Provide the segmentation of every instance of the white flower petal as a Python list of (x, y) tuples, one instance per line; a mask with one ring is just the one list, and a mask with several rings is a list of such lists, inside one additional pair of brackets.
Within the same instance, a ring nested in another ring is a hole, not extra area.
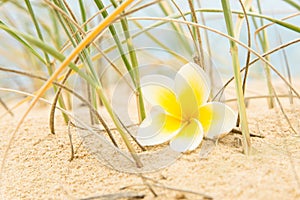
[(143, 95), (148, 102), (153, 105), (158, 105), (164, 109), (167, 113), (179, 119), (181, 118), (181, 111), (180, 106), (177, 100), (176, 96), (174, 92), (174, 81), (171, 79), (165, 76), (159, 75), (149, 75), (144, 77), (143, 77), (141, 81), (141, 84)]
[(189, 150), (193, 150), (197, 148), (201, 142), (203, 138), (203, 129), (200, 122), (196, 119), (192, 119), (189, 124), (185, 125), (176, 136), (172, 139), (170, 143), (170, 147), (174, 150), (180, 152), (184, 152)]
[(136, 138), (139, 143), (144, 146), (161, 144), (169, 140), (176, 135), (178, 131), (179, 131), (181, 126), (181, 122), (177, 119), (165, 113), (163, 109), (159, 107), (159, 108), (155, 107), (157, 108), (152, 110), (149, 116), (147, 116), (145, 120), (143, 120), (142, 124), (139, 126)]
[(198, 118), (202, 125), (206, 137), (212, 138), (221, 134), (226, 133), (227, 133), (232, 130), (235, 126), (237, 118), (237, 116), (233, 110), (231, 108), (224, 104), (219, 102), (213, 102), (205, 104), (199, 108), (199, 116)]
[(188, 63), (181, 68), (176, 75), (175, 80), (175, 89), (182, 111), (182, 119), (188, 119), (193, 118), (198, 116), (198, 108), (207, 101), (209, 97), (210, 89), (209, 82), (205, 73), (199, 66), (193, 63)]

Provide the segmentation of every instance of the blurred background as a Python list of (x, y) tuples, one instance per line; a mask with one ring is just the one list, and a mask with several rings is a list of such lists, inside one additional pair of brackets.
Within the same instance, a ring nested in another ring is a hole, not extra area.
[[(48, 77), (47, 68), (40, 62), (22, 45), (14, 38), (5, 31), (0, 30), (0, 67), (14, 69), (33, 73), (32, 74)], [(63, 29), (58, 22), (53, 11), (45, 1), (36, 0), (32, 0), (31, 3), (41, 25), (46, 43), (58, 50), (62, 49), (68, 39)], [(223, 81), (233, 76), (228, 39), (217, 34), (207, 31), (207, 41), (204, 41), (204, 48), (206, 52), (206, 59), (211, 60), (214, 66), (219, 72)], [(174, 31), (171, 22), (150, 31), (153, 36), (170, 49), (191, 62), (195, 54), (192, 40), (186, 25), (180, 24), (185, 33), (180, 37)], [(24, 1), (19, 0), (3, 1), (0, 1), (0, 20), (8, 26), (13, 27), (21, 32), (37, 37), (35, 29), (29, 14), (28, 14)], [(149, 38), (148, 34), (142, 33), (133, 40), (135, 48), (145, 49), (138, 53), (139, 64), (142, 65), (148, 62), (173, 66), (175, 70), (182, 65), (172, 54), (167, 52)], [(275, 53), (270, 56), (270, 61), (283, 75), (287, 76), (287, 64), (289, 65), (291, 75), (296, 78), (299, 78), (300, 70), (300, 57), (299, 50), (300, 44), (298, 43), (289, 46)], [(32, 92), (39, 88), (43, 82), (39, 81), (33, 81), (31, 78), (1, 71), (0, 72), (0, 87), (5, 87)], [(264, 0), (260, 2), (263, 14), (273, 18), (280, 19), (299, 12), (295, 7), (282, 0), (278, 0), (270, 1)], [(280, 45), (299, 38), (300, 34), (278, 25), (272, 25), (266, 29), (270, 49), (276, 48)], [(226, 30), (223, 13), (208, 12), (198, 13), (201, 24), (205, 23), (208, 26), (226, 34)], [(85, 0), (84, 3), (86, 9), (87, 19), (95, 16), (87, 25), (89, 30), (97, 24), (103, 19), (100, 14), (96, 15), (99, 11), (93, 0)], [(132, 14), (130, 17), (166, 17), (159, 5), (155, 4)], [(249, 80), (260, 80), (265, 79), (263, 63), (259, 61), (249, 70)], [(98, 72), (103, 74), (107, 82), (114, 82), (114, 72), (106, 71), (107, 61), (100, 59), (93, 63), (95, 68), (100, 70)], [(129, 20), (129, 26), (132, 35), (157, 22), (153, 20), (137, 20), (139, 24), (142, 28), (137, 26), (137, 24)], [(262, 55), (262, 48), (258, 41), (258, 36), (254, 34), (256, 27), (254, 26), (253, 19), (249, 17), (251, 33), (252, 48)], [(220, 1), (210, 1), (195, 1), (195, 5), (197, 9), (201, 8), (210, 9), (222, 9)], [(113, 43), (109, 33), (104, 33), (97, 42), (98, 47), (104, 50), (110, 47)], [(82, 24), (79, 1), (75, 1), (67, 0), (79, 23)], [(247, 31), (245, 23), (243, 21), (239, 40), (247, 45)], [(239, 53), (241, 66), (245, 66), (247, 50), (239, 46)], [(118, 51), (111, 51), (107, 56), (120, 66)], [(188, 1), (177, 1), (180, 8), (184, 13), (189, 11)], [(300, 16), (295, 16), (285, 21), (300, 26)], [(240, 3), (236, 0), (231, 0), (232, 10), (241, 10)], [(9, 98), (11, 94), (0, 92), (0, 98)], [(116, 26), (121, 38), (122, 32), (119, 23)], [(72, 48), (68, 48), (63, 55), (68, 55)], [(256, 0), (252, 4), (254, 9), (258, 7)], [(173, 7), (174, 15), (178, 15), (179, 12)], [(91, 56), (97, 54), (97, 50), (92, 50)], [(272, 78), (277, 80), (277, 76), (272, 73)], [(111, 3), (108, 1), (103, 1), (107, 6)], [(263, 24), (270, 23), (267, 20), (263, 20)], [(205, 31), (201, 28), (201, 34), (204, 35)], [(124, 66), (121, 66), (119, 70), (124, 71)], [(144, 0), (143, 3), (150, 3), (151, 1)], [(43, 55), (43, 51), (37, 50), (37, 52)], [(234, 21), (237, 20), (238, 15), (235, 15)], [(185, 41), (180, 40), (181, 37), (185, 38)], [(257, 57), (251, 54), (252, 59)], [(188, 14), (187, 19), (192, 19)], [(256, 23), (261, 23), (259, 18)]]

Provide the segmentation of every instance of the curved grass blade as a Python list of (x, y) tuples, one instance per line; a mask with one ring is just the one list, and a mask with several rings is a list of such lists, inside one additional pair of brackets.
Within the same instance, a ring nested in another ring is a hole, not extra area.
[(292, 6), (298, 10), (300, 10), (300, 5), (296, 2), (292, 0), (282, 0)]
[(17, 31), (15, 31), (7, 26), (7, 25), (0, 20), (0, 29), (4, 30), (5, 31), (10, 35), (13, 37), (23, 45), (34, 55), (43, 63), (46, 65), (47, 65), (47, 63), (38, 52), (33, 49), (31, 45), (29, 45), (26, 41), (22, 39)]
[[(71, 53), (62, 63), (60, 66), (40, 89), (23, 115), (19, 121), (15, 129), (12, 133), (9, 140), (8, 144), (4, 152), (3, 157), (0, 168), (0, 178), (1, 178), (5, 163), (8, 152), (16, 134), (22, 124), (29, 113), (44, 93), (48, 90), (52, 83), (61, 73), (72, 61), (78, 54), (81, 50), (85, 48), (91, 41), (97, 37), (99, 33), (100, 33), (107, 27), (109, 23), (116, 19), (116, 18), (127, 6), (133, 2), (133, 0), (128, 0), (123, 3), (110, 15), (105, 19), (83, 40), (82, 41)], [(124, 137), (125, 142), (129, 150), (132, 154), (138, 166), (142, 166), (142, 164), (134, 153), (135, 152), (127, 138), (127, 144), (126, 141), (126, 137), (123, 132), (120, 132), (121, 136)], [(100, 86), (98, 84), (96, 88)]]
[[(242, 88), (241, 76), (240, 71), (240, 65), (239, 61), (237, 45), (236, 45), (235, 41), (231, 40), (229, 41), (230, 45), (230, 49), (231, 51), (233, 68), (235, 81), (236, 94), (238, 99), (238, 104), (240, 119), (243, 136), (243, 141), (244, 153), (248, 156), (251, 152), (251, 146), (250, 135), (248, 125), (246, 109), (243, 91)], [(226, 24), (228, 35), (234, 38), (234, 33), (232, 17), (231, 12), (230, 4), (228, 0), (222, 0), (222, 5), (224, 12), (224, 16)]]

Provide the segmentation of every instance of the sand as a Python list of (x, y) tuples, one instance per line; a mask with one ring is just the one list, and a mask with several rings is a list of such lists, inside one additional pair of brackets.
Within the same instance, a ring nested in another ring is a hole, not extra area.
[[(70, 145), (67, 128), (59, 114), (56, 117), (56, 135), (49, 134), (48, 117), (49, 107), (42, 104), (37, 106), (30, 114), (18, 132), (7, 157), (0, 184), (2, 199), (82, 199), (90, 197), (103, 196), (97, 199), (179, 199), (247, 199), (300, 199), (300, 137), (295, 135), (289, 127), (278, 107), (270, 110), (266, 105), (266, 100), (251, 100), (248, 110), (250, 129), (252, 133), (264, 136), (264, 138), (251, 137), (252, 144), (256, 151), (255, 155), (245, 156), (242, 152), (242, 148), (239, 141), (242, 135), (234, 134), (229, 134), (221, 139), (208, 155), (200, 157), (201, 148), (181, 156), (171, 165), (166, 168), (150, 173), (143, 173), (143, 180), (139, 175), (120, 172), (114, 170), (104, 165), (91, 154), (87, 150), (81, 143), (81, 139), (76, 134), (76, 130), (72, 127), (73, 144), (76, 152), (74, 160), (70, 161)], [(18, 117), (5, 116), (0, 122), (0, 155), (1, 161), (10, 136), (16, 125)], [(300, 129), (299, 123), (300, 111), (299, 102), (295, 101), (293, 106), (289, 105), (288, 101), (283, 101), (284, 107), (298, 133)], [(20, 115), (26, 106), (13, 111)], [(149, 186), (155, 191), (157, 197), (150, 191)]]

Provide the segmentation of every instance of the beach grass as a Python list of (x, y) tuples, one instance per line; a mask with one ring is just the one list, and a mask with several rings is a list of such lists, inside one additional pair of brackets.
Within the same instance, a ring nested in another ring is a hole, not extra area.
[[(151, 42), (169, 55), (165, 60), (154, 56), (150, 62), (168, 65), (169, 61), (180, 63), (194, 62), (204, 69), (212, 73), (215, 57), (216, 49), (221, 48), (223, 52), (231, 51), (226, 61), (230, 66), (220, 69), (227, 72), (227, 76), (221, 79), (228, 80), (216, 94), (211, 96), (211, 101), (220, 97), (230, 82), (234, 81), (236, 102), (239, 116), (236, 128), (241, 131), (243, 138), (243, 149), (245, 154), (251, 155), (252, 150), (250, 133), (248, 125), (246, 104), (247, 84), (252, 69), (256, 63), (260, 63), (259, 67), (264, 73), (264, 78), (268, 92), (265, 96), (256, 98), (266, 98), (270, 109), (278, 106), (294, 133), (298, 134), (281, 105), (280, 97), (289, 98), (293, 104), (293, 98), (300, 98), (298, 90), (294, 86), (292, 72), (296, 66), (291, 60), (295, 60), (286, 52), (290, 46), (299, 45), (299, 38), (300, 26), (292, 20), (299, 16), (300, 3), (290, 0), (282, 1), (291, 8), (279, 17), (264, 11), (264, 1), (235, 1), (240, 3), (232, 9), (232, 2), (228, 0), (222, 0), (220, 4), (214, 7), (206, 6), (205, 1), (195, 0), (190, 0), (186, 2), (166, 1), (141, 1), (129, 0), (119, 1), (115, 0), (105, 1), (98, 0), (88, 1), (45, 0), (39, 2), (26, 0), (24, 1), (0, 1), (0, 28), (2, 36), (0, 41), (9, 48), (1, 49), (1, 53), (5, 58), (6, 62), (0, 60), (0, 74), (14, 74), (22, 78), (27, 77), (25, 85), (34, 85), (24, 92), (20, 84), (18, 88), (12, 88), (10, 80), (2, 81), (0, 91), (14, 93), (31, 94), (23, 99), (17, 99), (17, 103), (13, 106), (7, 99), (0, 96), (0, 105), (6, 110), (4, 114), (14, 115), (14, 109), (22, 104), (30, 102), (11, 135), (2, 160), (1, 171), (3, 170), (8, 152), (20, 127), (32, 109), (42, 97), (51, 102), (52, 107), (49, 113), (50, 133), (55, 134), (55, 112), (58, 106), (61, 110), (71, 111), (75, 108), (71, 104), (72, 98), (78, 98), (89, 107), (91, 124), (102, 124), (114, 146), (118, 145), (110, 129), (115, 128), (133, 159), (138, 167), (144, 166), (136, 152), (140, 150), (145, 151), (144, 147), (134, 148), (138, 143), (129, 137), (128, 130), (112, 106), (109, 94), (105, 85), (115, 85), (118, 81), (118, 77), (129, 75), (128, 83), (135, 94), (136, 106), (138, 116), (137, 125), (145, 119), (147, 112), (141, 88), (141, 79), (143, 75), (139, 68), (144, 64), (144, 54), (137, 43), (136, 38), (143, 36), (144, 41)], [(87, 96), (82, 96), (74, 89), (75, 85), (74, 78), (77, 74), (86, 84)], [(282, 79), (289, 94), (285, 96), (278, 95), (273, 86), (273, 79)], [(283, 74), (278, 63), (272, 62), (272, 55), (279, 52), (284, 58), (287, 74)], [(115, 127), (109, 127), (99, 113), (99, 107), (104, 107)], [(158, 35), (151, 31), (157, 29), (167, 29), (174, 34), (171, 44), (164, 34)], [(277, 35), (280, 40), (280, 44), (270, 44), (274, 38), (274, 33), (268, 30), (277, 26)], [(99, 71), (106, 67), (110, 70), (104, 75), (110, 79), (109, 83), (103, 82)], [(217, 36), (228, 43), (216, 48), (216, 43), (210, 39)], [(72, 122), (72, 117), (66, 112), (62, 112), (66, 126)], [(282, 40), (282, 33), (292, 33), (291, 39)], [(17, 53), (21, 54), (16, 62), (8, 55)], [(210, 74), (211, 84), (219, 81), (214, 74)], [(221, 26), (209, 21), (216, 16)], [(24, 17), (15, 21), (14, 12)], [(182, 54), (175, 50), (179, 46)], [(4, 10), (7, 6), (14, 11)], [(113, 52), (116, 59), (109, 57)], [(109, 44), (101, 45), (107, 40)], [(108, 66), (100, 66), (106, 62)], [(178, 68), (171, 66), (176, 71)]]

